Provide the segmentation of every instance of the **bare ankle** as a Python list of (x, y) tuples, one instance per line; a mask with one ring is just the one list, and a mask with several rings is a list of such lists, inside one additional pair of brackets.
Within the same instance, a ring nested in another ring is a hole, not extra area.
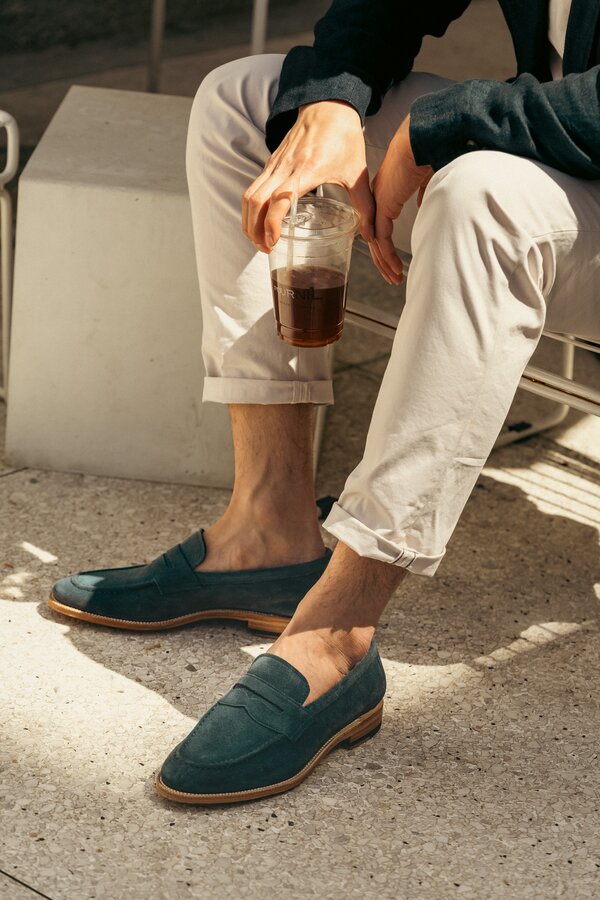
[(300, 496), (291, 488), (280, 494), (274, 490), (261, 497), (251, 497), (247, 495), (242, 498), (233, 497), (224, 517), (238, 523), (247, 523), (264, 534), (305, 534), (309, 532), (319, 535), (318, 508), (313, 497), (307, 498)]
[(371, 627), (357, 627), (348, 629), (333, 628), (319, 633), (319, 637), (330, 650), (334, 656), (339, 656), (342, 662), (343, 667), (347, 672), (360, 662), (368, 651), (374, 636), (375, 629)]
[(266, 530), (255, 525), (228, 520), (224, 517), (205, 531), (206, 554), (205, 558), (197, 570), (212, 571), (237, 571), (251, 569), (276, 567), (308, 562), (321, 557), (325, 554), (325, 548), (319, 531), (317, 534), (301, 530), (289, 536), (274, 530)]

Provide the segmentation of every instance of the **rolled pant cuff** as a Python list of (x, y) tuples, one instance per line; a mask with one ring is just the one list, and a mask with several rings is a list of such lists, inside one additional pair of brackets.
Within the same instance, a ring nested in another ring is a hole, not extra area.
[(202, 400), (225, 403), (274, 404), (314, 403), (320, 405), (330, 405), (334, 404), (333, 386), (331, 380), (307, 381), (276, 381), (256, 379), (212, 377), (205, 376), (204, 380)]
[(388, 540), (362, 523), (341, 507), (338, 503), (334, 503), (328, 516), (323, 524), (323, 528), (347, 545), (359, 555), (372, 558), (405, 568), (414, 574), (429, 576), (434, 575), (445, 553), (432, 556), (421, 553), (407, 546), (401, 546)]

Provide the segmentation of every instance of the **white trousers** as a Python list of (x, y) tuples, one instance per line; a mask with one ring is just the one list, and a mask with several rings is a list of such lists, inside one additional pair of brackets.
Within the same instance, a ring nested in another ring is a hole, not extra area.
[[(358, 553), (426, 575), (434, 575), (450, 537), (504, 421), (524, 369), (545, 328), (600, 340), (600, 182), (575, 178), (543, 164), (503, 152), (478, 150), (457, 158), (433, 175), (419, 210), (414, 196), (395, 223), (394, 244), (413, 256), (406, 282), (406, 300), (374, 410), (363, 455), (323, 527)], [(212, 71), (201, 84), (192, 109), (186, 153), (203, 315), (204, 400), (225, 403), (333, 403), (331, 348), (297, 348), (286, 344), (276, 334), (267, 256), (255, 250), (241, 230), (241, 197), (269, 159), (263, 131), (277, 88), (283, 55), (264, 55), (237, 60)], [(413, 73), (387, 93), (380, 111), (365, 123), (368, 169), (373, 177), (396, 130), (417, 95), (442, 89), (451, 82), (430, 73)]]

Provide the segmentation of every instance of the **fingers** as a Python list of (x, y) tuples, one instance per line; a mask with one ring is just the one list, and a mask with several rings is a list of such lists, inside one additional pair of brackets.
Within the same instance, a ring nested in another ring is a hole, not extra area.
[(257, 226), (254, 232), (254, 240), (264, 243), (269, 252), (279, 239), (284, 218), (289, 212), (294, 193), (299, 199), (322, 183), (322, 178), (310, 169), (303, 167), (292, 172), (287, 179), (274, 188), (272, 181), (266, 183), (262, 190), (270, 192), (270, 196), (262, 211), (262, 218), (257, 219)]
[(242, 198), (242, 230), (249, 238), (249, 231), (248, 227), (250, 212), (250, 203), (251, 199), (272, 176), (272, 170), (266, 167), (263, 171), (248, 188)]
[(291, 206), (294, 190), (291, 186), (286, 190), (285, 185), (272, 194), (267, 208), (263, 226), (264, 240), (269, 252), (276, 243), (280, 237), (283, 220), (288, 213)]
[(375, 238), (378, 251), (381, 258), (387, 270), (391, 272), (396, 278), (402, 275), (403, 268), (402, 263), (397, 254), (392, 240), (393, 224), (392, 219), (384, 215), (380, 209), (377, 209), (375, 215)]
[(388, 272), (386, 267), (381, 258), (375, 242), (373, 241), (368, 244), (369, 249), (372, 260), (375, 266), (379, 271), (383, 278), (388, 284), (392, 284), (391, 276)]
[[(242, 207), (242, 229), (251, 242), (260, 250), (268, 253), (270, 249), (265, 238), (264, 223), (273, 193), (283, 179), (284, 173), (277, 170), (273, 172), (266, 172), (255, 181), (244, 195)], [(283, 212), (282, 219), (285, 214), (287, 210)]]
[(369, 177), (368, 170), (366, 166), (353, 186), (347, 186), (348, 193), (352, 204), (359, 214), (361, 219), (360, 226), (360, 232), (363, 238), (368, 242), (374, 240), (374, 223), (375, 205), (369, 182)]
[(268, 252), (264, 239), (262, 224), (274, 185), (283, 180), (289, 170), (289, 166), (282, 167), (284, 145), (281, 145), (275, 153), (271, 156), (262, 172), (252, 183), (245, 192), (242, 198), (242, 229), (245, 235), (262, 250)]
[(266, 243), (264, 232), (264, 221), (270, 200), (271, 192), (270, 187), (272, 179), (268, 179), (265, 183), (250, 196), (245, 202), (245, 223), (244, 232), (251, 242), (260, 250), (264, 252), (269, 252), (269, 248)]
[(404, 279), (403, 274), (398, 275), (391, 270), (383, 258), (376, 242), (377, 241), (372, 241), (368, 244), (372, 259), (376, 267), (384, 279), (388, 284), (395, 285), (401, 284)]

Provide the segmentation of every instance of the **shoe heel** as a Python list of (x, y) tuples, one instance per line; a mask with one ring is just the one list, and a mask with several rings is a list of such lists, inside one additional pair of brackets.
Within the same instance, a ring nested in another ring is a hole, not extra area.
[(254, 615), (247, 619), (247, 625), (249, 629), (261, 633), (271, 635), (277, 635), (281, 634), (287, 625), (289, 620), (285, 618), (265, 615), (266, 616)]
[(349, 749), (356, 747), (376, 734), (382, 726), (383, 704), (380, 704), (377, 708), (364, 716), (353, 727), (350, 733), (341, 744), (344, 748)]

